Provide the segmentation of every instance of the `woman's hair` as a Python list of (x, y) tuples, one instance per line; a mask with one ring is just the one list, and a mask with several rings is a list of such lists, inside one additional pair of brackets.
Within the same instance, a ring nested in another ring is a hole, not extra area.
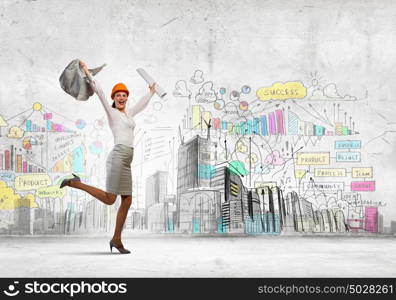
[(116, 108), (115, 101), (113, 101), (112, 107), (115, 108)]

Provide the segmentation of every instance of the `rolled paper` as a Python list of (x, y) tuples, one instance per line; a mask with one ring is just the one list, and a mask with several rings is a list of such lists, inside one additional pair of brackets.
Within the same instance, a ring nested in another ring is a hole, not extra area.
[[(153, 79), (144, 69), (140, 68), (136, 70), (139, 74), (150, 86), (155, 82)], [(162, 98), (167, 94), (156, 82), (155, 90), (156, 94), (161, 98)]]

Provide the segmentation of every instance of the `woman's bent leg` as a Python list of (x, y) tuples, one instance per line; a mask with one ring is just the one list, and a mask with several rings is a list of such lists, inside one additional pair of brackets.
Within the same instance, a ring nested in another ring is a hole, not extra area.
[(119, 208), (117, 213), (116, 224), (114, 234), (112, 240), (116, 242), (121, 242), (121, 233), (130, 207), (132, 202), (132, 196), (130, 195), (121, 195), (121, 204)]
[(115, 202), (117, 195), (109, 193), (97, 188), (83, 183), (79, 181), (71, 181), (70, 184), (71, 187), (86, 191), (94, 197), (106, 204), (111, 206)]

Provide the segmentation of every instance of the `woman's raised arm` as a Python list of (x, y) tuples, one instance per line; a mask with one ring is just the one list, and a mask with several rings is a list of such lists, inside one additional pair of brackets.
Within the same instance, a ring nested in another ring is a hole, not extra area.
[(138, 113), (142, 111), (148, 104), (155, 92), (155, 83), (153, 83), (150, 87), (149, 85), (150, 92), (143, 96), (133, 107), (128, 110), (128, 115), (130, 116), (134, 116)]
[(98, 82), (94, 79), (92, 75), (89, 71), (87, 66), (84, 62), (80, 61), (80, 65), (83, 70), (87, 76), (89, 80), (91, 86), (94, 91), (98, 96), (105, 110), (109, 120), (109, 122), (111, 122), (113, 118), (114, 114), (114, 110), (109, 104), (104, 93), (102, 88)]

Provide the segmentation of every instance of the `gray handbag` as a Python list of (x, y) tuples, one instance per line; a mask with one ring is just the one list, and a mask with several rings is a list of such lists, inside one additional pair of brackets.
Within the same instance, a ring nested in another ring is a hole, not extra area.
[[(89, 100), (87, 99), (95, 93), (91, 86), (88, 78), (84, 72), (80, 67), (79, 63), (80, 61), (79, 59), (75, 59), (71, 61), (62, 73), (59, 79), (60, 85), (63, 90), (77, 100), (84, 101)], [(88, 69), (93, 76), (100, 72), (106, 64), (103, 65), (94, 69)]]

